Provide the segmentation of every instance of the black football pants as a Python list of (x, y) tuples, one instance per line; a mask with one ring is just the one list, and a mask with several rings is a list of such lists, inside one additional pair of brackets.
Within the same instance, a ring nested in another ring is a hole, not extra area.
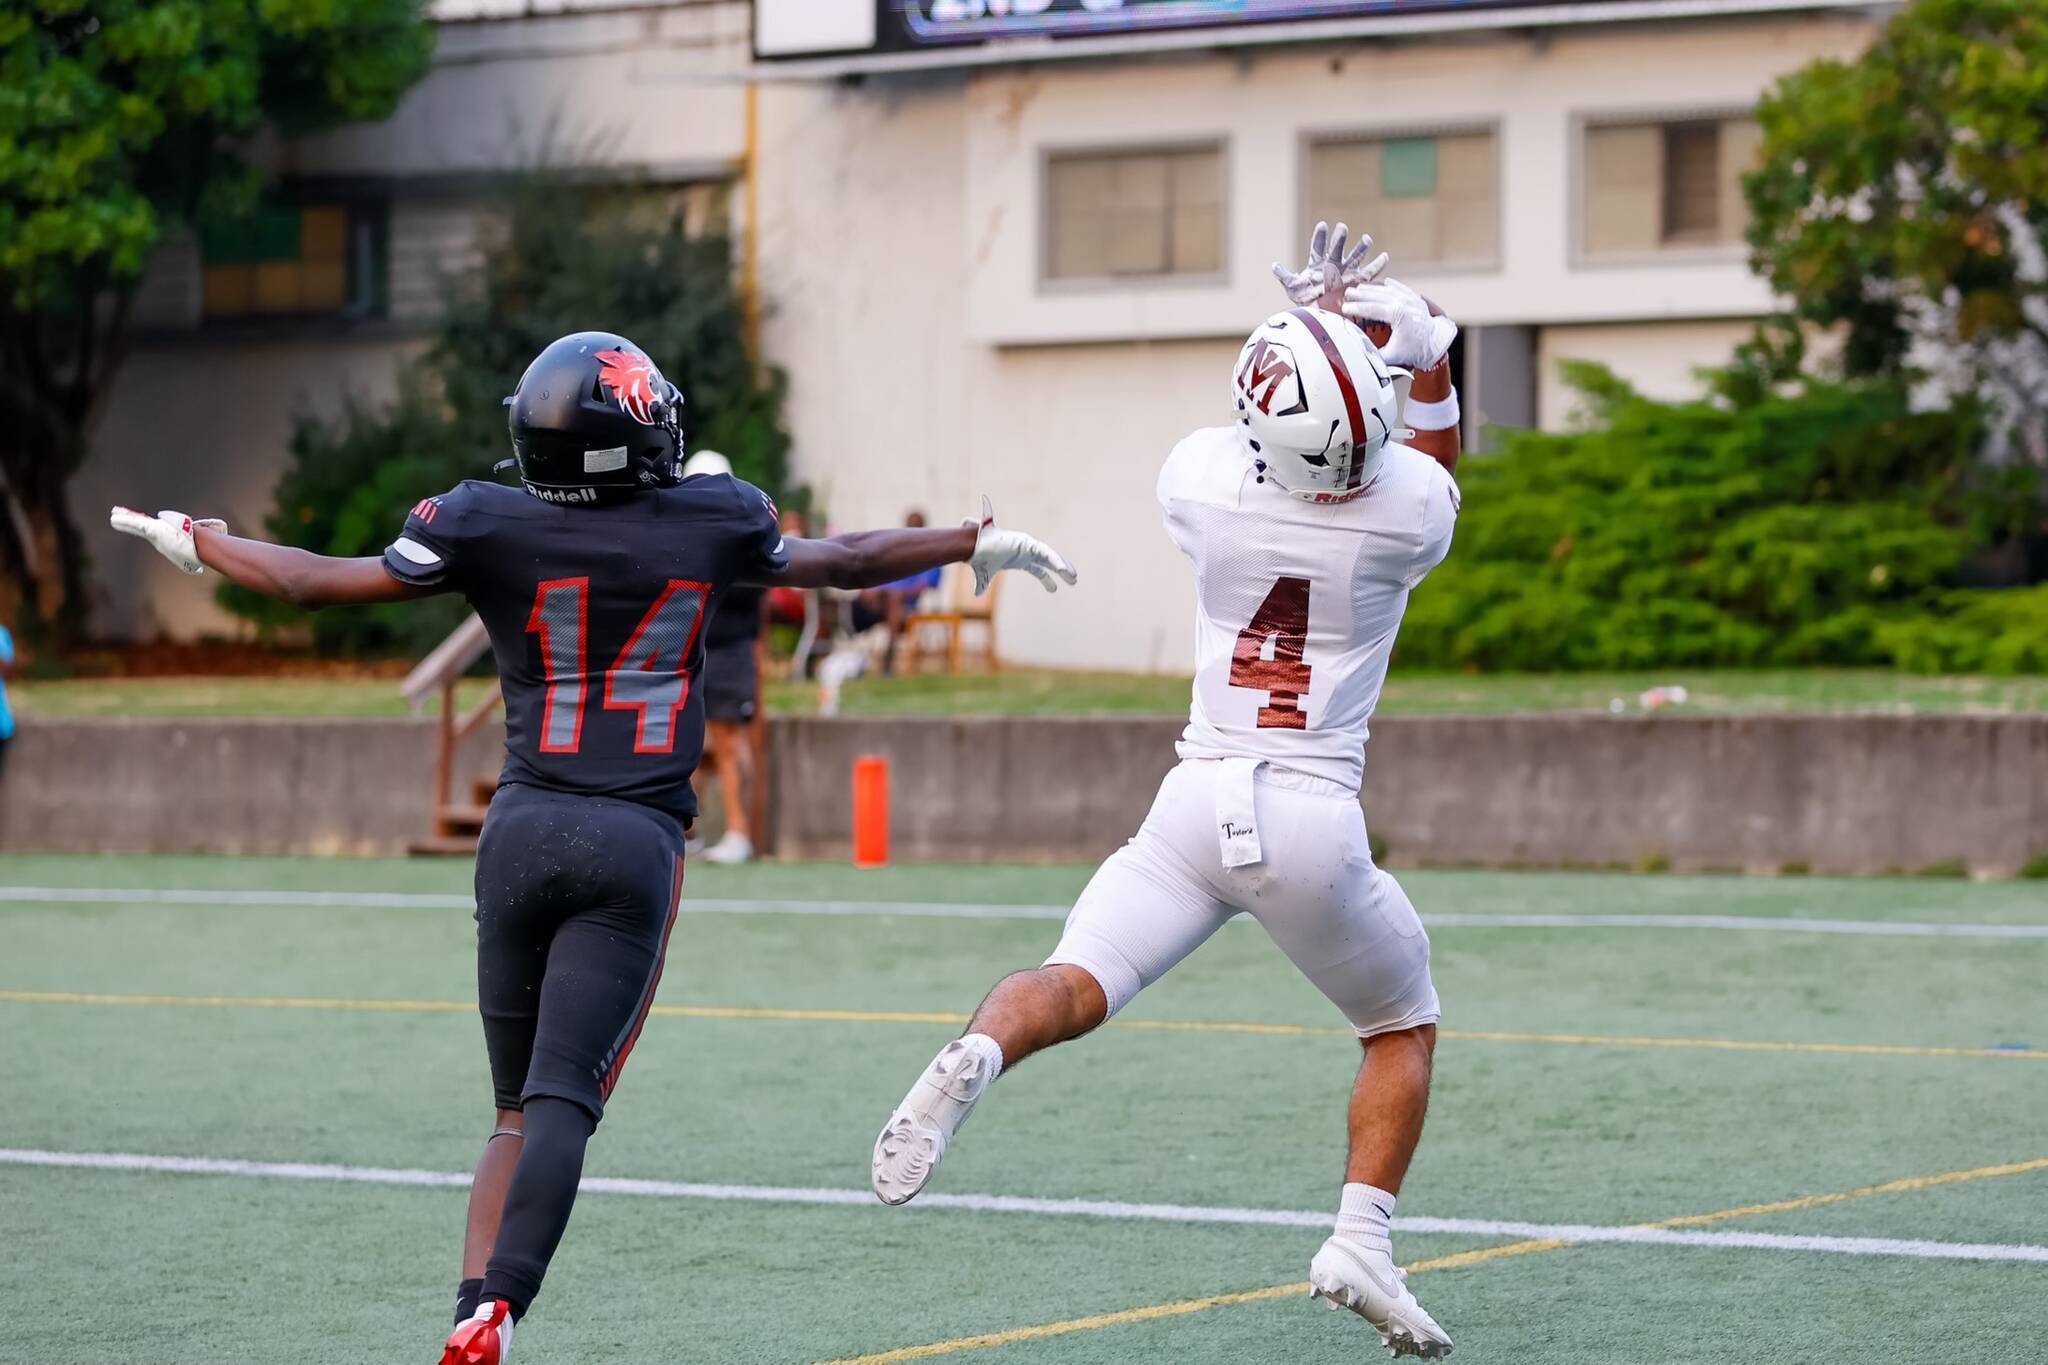
[(522, 1315), (535, 1294), (568, 1219), (582, 1167), (583, 1151), (651, 1009), (679, 899), (683, 873), (683, 830), (672, 818), (632, 802), (552, 792), (511, 783), (492, 800), (479, 846), (476, 871), (479, 1000), (497, 1107), (526, 1111), (525, 1137), (483, 1287), (484, 1298), (507, 1298)]

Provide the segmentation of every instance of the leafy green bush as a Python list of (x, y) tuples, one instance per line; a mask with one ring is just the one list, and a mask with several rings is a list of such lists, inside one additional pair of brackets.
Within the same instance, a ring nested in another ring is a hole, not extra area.
[(1979, 425), (1973, 408), (1914, 413), (1902, 384), (1890, 381), (1769, 383), (1740, 363), (1717, 376), (1710, 397), (1680, 404), (1646, 399), (1600, 366), (1571, 366), (1568, 376), (1589, 398), (1593, 428), (1569, 433), (1504, 432), (1501, 453), (1469, 459), (1460, 469), (1464, 501), (1453, 553), (1416, 595), (1399, 638), (1403, 664), (1495, 670), (1624, 669), (1668, 665), (1892, 665), (1913, 670), (2018, 672), (2048, 669), (2048, 589), (1962, 591), (1957, 584), (1965, 561), (2015, 522), (2014, 504), (2037, 509), (2036, 491), (2008, 471), (1986, 472), (1975, 455)]
[[(502, 401), (534, 355), (557, 336), (583, 329), (616, 330), (643, 346), (686, 396), (684, 423), (687, 449), (717, 448), (729, 456), (739, 474), (779, 496), (786, 480), (788, 443), (780, 418), (784, 378), (774, 370), (757, 376), (747, 352), (726, 239), (689, 235), (674, 218), (635, 212), (629, 197), (601, 196), (542, 175), (509, 192), (502, 236), (488, 245), (478, 271), (445, 281), (445, 309), (425, 354), (402, 370), (397, 398), (386, 408), (351, 401), (337, 420), (299, 419), (266, 529), (271, 538), (328, 555), (381, 555), (413, 503), (467, 478), (490, 478), (493, 464), (511, 455)], [(458, 623), (465, 607), (452, 599), (315, 614), (309, 624), (314, 644), (325, 652), (370, 655), (424, 652)], [(227, 584), (218, 593), (223, 606), (267, 629), (305, 624), (305, 616)]]

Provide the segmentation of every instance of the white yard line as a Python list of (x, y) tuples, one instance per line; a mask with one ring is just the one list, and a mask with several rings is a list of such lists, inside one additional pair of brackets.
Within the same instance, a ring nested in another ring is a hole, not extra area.
[[(2048, 1262), (2048, 1246), (1851, 1237), (1444, 1218), (1403, 1215), (1393, 1223), (1400, 1232), (1564, 1241), (1728, 1248), (1948, 1260)], [(231, 1159), (0, 1148), (0, 1165), (109, 1171), (228, 1176), (437, 1188), (464, 1188), (470, 1183), (469, 1173), (324, 1164), (263, 1162)], [(1333, 1221), (1329, 1212), (989, 1195), (925, 1193), (913, 1207), (1117, 1220), (1325, 1228)], [(808, 1205), (873, 1207), (875, 1197), (867, 1190), (716, 1184), (585, 1177), (584, 1192), (646, 1198)]]
[[(1635, 928), (1789, 932), (1897, 937), (1961, 937), (2003, 939), (2048, 939), (2048, 924), (1982, 924), (1731, 915), (1582, 914), (1438, 912), (1422, 914), (1425, 925), (1434, 928), (1538, 928), (1593, 929)], [(210, 905), (474, 910), (473, 898), (460, 894), (0, 886), (0, 903)], [(838, 916), (887, 915), (963, 919), (1064, 920), (1069, 906), (899, 901), (697, 898), (685, 895), (682, 908), (687, 912), (733, 914), (789, 914)]]

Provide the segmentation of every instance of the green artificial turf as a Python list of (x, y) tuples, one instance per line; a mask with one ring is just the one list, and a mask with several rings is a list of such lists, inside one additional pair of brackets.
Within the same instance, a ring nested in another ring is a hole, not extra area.
[[(1613, 1226), (2048, 1157), (2048, 939), (1938, 938), (1727, 929), (1441, 926), (1431, 931), (1445, 1018), (1428, 1133), (1401, 1200), (1402, 1214)], [(0, 992), (179, 997), (151, 1004), (0, 998), (0, 1147), (464, 1171), (492, 1118), (472, 995), (471, 929), (465, 908), (156, 903), (137, 898), (92, 904), (0, 899)], [(514, 1355), (517, 1362), (784, 1362), (805, 1365), (1301, 1280), (1321, 1232), (1306, 1228), (588, 1194)], [(0, 1165), (0, 1361), (56, 1365), (146, 1358), (168, 1363), (431, 1360), (446, 1327), (464, 1200), (460, 1189)], [(1113, 1027), (1006, 1074), (950, 1154), (936, 1191), (1333, 1211), (1355, 1045), (1254, 924), (1237, 922), (1128, 1010), (1126, 1021), (1299, 1026), (1282, 1034)], [(2025, 1361), (2036, 1347), (2048, 1265), (1697, 1247), (1586, 1245), (1425, 1272), (1414, 1285), (1472, 1363)], [(650, 1022), (592, 1149), (588, 1174), (735, 1185), (862, 1189), (873, 1131), (952, 1026), (931, 1022), (663, 1016)], [(687, 914), (674, 932), (662, 1006), (890, 1014), (966, 1011), (1001, 972), (1038, 962), (1058, 934), (1056, 920), (780, 912)], [(1419, 872), (1402, 876), (1424, 914), (1630, 914), (2048, 925), (2048, 886), (2018, 883)], [(1003, 1365), (1354, 1363), (1380, 1354), (1364, 1325), (1286, 1298), (1103, 1326), (923, 1358)], [(0, 886), (461, 895), (468, 868), (446, 861), (0, 856)], [(1993, 1243), (2048, 1243), (2048, 1169), (1729, 1219), (1726, 1230)], [(690, 869), (687, 898), (1061, 906), (1084, 881), (1086, 868), (845, 868)], [(1998, 1057), (1742, 1051), (1702, 1045), (1719, 1040), (2032, 1050)], [(1513, 1243), (1512, 1237), (1401, 1233), (1404, 1262)]]

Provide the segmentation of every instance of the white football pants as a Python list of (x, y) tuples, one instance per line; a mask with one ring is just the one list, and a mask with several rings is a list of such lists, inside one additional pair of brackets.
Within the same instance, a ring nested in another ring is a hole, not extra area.
[[(1253, 916), (1300, 971), (1336, 1005), (1361, 1038), (1436, 1022), (1441, 1008), (1429, 971), (1429, 941), (1409, 898), (1393, 877), (1373, 864), (1358, 798), (1338, 784), (1287, 769), (1231, 761), (1189, 759), (1168, 774), (1139, 833), (1102, 865), (1080, 897), (1047, 964), (1073, 965), (1088, 971), (1102, 986), (1112, 1016), (1241, 911)], [(1225, 866), (1246, 857), (1246, 835), (1258, 860)]]

